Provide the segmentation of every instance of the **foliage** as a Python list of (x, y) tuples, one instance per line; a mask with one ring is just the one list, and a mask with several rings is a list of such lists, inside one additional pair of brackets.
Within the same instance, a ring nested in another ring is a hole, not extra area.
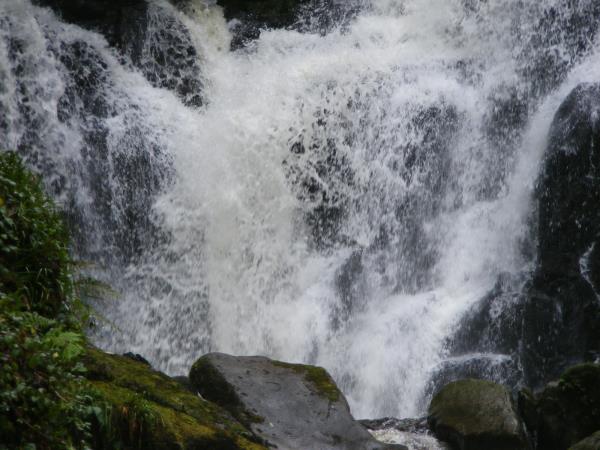
[(73, 265), (69, 256), (69, 242), (67, 230), (53, 203), (44, 192), (39, 180), (25, 168), (15, 154), (3, 151), (0, 155), (0, 434), (0, 448), (33, 448), (42, 449), (85, 448), (90, 432), (90, 417), (95, 408), (83, 375), (85, 369), (80, 360), (86, 343), (80, 325), (84, 309), (76, 298), (73, 278)]
[(73, 285), (71, 269), (71, 262), (68, 251), (69, 240), (66, 228), (53, 203), (45, 193), (38, 179), (25, 168), (16, 154), (7, 152), (0, 155), (0, 246), (3, 250), (0, 254), (0, 291), (10, 293), (14, 301), (12, 308), (36, 312), (45, 317), (56, 317), (67, 312), (73, 297)]

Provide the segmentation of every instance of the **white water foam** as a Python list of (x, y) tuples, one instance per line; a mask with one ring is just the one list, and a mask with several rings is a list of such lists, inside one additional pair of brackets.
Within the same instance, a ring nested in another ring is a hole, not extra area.
[[(134, 151), (125, 137), (132, 122), (141, 127), (146, 137), (172, 159), (174, 179), (154, 204), (152, 215), (170, 238), (146, 253), (111, 281), (124, 293), (122, 299), (102, 312), (117, 328), (98, 334), (100, 344), (113, 350), (140, 352), (169, 373), (183, 373), (196, 358), (207, 351), (267, 355), (275, 358), (324, 365), (335, 377), (358, 417), (419, 415), (428, 380), (445, 356), (444, 341), (455, 329), (462, 315), (491, 288), (500, 273), (520, 271), (530, 263), (519, 251), (528, 229), (531, 197), (552, 116), (561, 100), (578, 82), (595, 80), (596, 58), (592, 53), (549, 98), (528, 102), (530, 117), (524, 130), (515, 125), (516, 138), (498, 138), (488, 132), (494, 111), (515, 92), (526, 93), (529, 81), (521, 73), (520, 51), (541, 8), (537, 0), (524, 1), (519, 9), (511, 1), (467, 2), (460, 0), (372, 0), (344, 30), (336, 29), (324, 36), (288, 30), (265, 31), (250, 49), (229, 52), (230, 35), (219, 11), (198, 2), (186, 15), (161, 2), (155, 3), (186, 25), (202, 59), (205, 104), (201, 109), (184, 107), (174, 94), (151, 86), (136, 70), (122, 64), (99, 35), (60, 23), (50, 12), (27, 5), (10, 19), (38, 33), (26, 51), (46, 55), (49, 62), (35, 63), (34, 83), (53, 88), (57, 99), (63, 90), (61, 67), (45, 49), (46, 40), (84, 39), (101, 55), (112, 84), (105, 95), (120, 113), (103, 121), (109, 129), (109, 150)], [(55, 151), (79, 153), (81, 139), (73, 125), (61, 123), (55, 116), (56, 106), (39, 104), (51, 132), (61, 135)], [(10, 77), (6, 77), (2, 103), (15, 106)], [(6, 145), (16, 146), (24, 131), (12, 124)], [(1, 68), (11, 60), (0, 45)], [(320, 217), (320, 226), (313, 226), (310, 218)]]

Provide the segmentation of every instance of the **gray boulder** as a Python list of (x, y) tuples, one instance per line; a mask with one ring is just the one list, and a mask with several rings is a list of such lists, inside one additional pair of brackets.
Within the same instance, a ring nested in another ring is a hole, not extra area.
[(236, 357), (215, 352), (202, 357), (192, 367), (189, 378), (192, 386), (203, 397), (227, 409), (239, 420), (269, 444), (281, 449), (297, 450), (312, 449), (327, 450), (332, 449), (361, 450), (407, 449), (403, 446), (385, 444), (377, 442), (364, 427), (353, 419), (346, 400), (326, 371), (319, 367), (283, 363), (263, 357)]
[(529, 448), (524, 432), (522, 424), (516, 412), (508, 389), (498, 384), (483, 380), (465, 379), (448, 384), (435, 395), (430, 405), (428, 423), (437, 438), (449, 442), (453, 448), (463, 450), (524, 450)]

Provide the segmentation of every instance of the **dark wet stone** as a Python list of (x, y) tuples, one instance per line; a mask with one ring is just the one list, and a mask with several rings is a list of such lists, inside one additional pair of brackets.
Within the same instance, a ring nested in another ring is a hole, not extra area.
[(293, 449), (349, 449), (363, 450), (406, 449), (400, 445), (390, 445), (377, 442), (363, 426), (352, 418), (346, 400), (326, 371), (318, 367), (277, 362), (263, 357), (237, 357), (215, 353), (201, 357), (193, 366), (190, 372), (190, 382), (203, 397), (230, 411), (234, 416), (267, 442), (280, 448)]
[(529, 448), (520, 419), (514, 407), (510, 393), (507, 388), (495, 383), (479, 380), (467, 379), (448, 384), (434, 396), (429, 407), (429, 414), (428, 421), (431, 429), (439, 439), (451, 443), (454, 448), (462, 450), (524, 450)]

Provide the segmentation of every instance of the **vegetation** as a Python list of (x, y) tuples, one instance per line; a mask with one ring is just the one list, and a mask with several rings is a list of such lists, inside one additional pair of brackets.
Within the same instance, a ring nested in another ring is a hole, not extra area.
[(109, 406), (108, 413), (102, 419), (100, 432), (93, 434), (97, 437), (93, 443), (94, 448), (111, 450), (116, 448), (139, 449), (185, 448), (202, 449), (265, 449), (257, 442), (257, 438), (220, 407), (199, 397), (175, 380), (153, 369), (148, 365), (127, 357), (107, 354), (91, 347), (84, 357), (88, 378), (92, 387)]
[[(200, 398), (176, 381), (144, 364), (125, 357), (107, 354), (90, 346), (82, 332), (88, 314), (77, 294), (82, 291), (75, 279), (76, 266), (70, 257), (68, 232), (55, 206), (45, 193), (38, 178), (27, 170), (15, 153), (1, 152), (0, 157), (0, 339), (0, 449), (94, 449), (98, 450), (129, 449), (262, 449), (255, 436), (219, 407)], [(85, 287), (96, 293), (103, 290), (85, 278)]]
[(84, 351), (85, 340), (80, 324), (83, 317), (81, 303), (76, 298), (73, 277), (73, 265), (68, 252), (69, 245), (68, 234), (60, 215), (49, 198), (45, 194), (37, 177), (27, 171), (14, 153), (6, 152), (0, 154), (0, 302), (0, 435), (5, 438), (0, 447), (50, 449), (84, 447), (90, 435), (90, 415), (93, 411), (92, 399), (87, 391), (80, 358)]

